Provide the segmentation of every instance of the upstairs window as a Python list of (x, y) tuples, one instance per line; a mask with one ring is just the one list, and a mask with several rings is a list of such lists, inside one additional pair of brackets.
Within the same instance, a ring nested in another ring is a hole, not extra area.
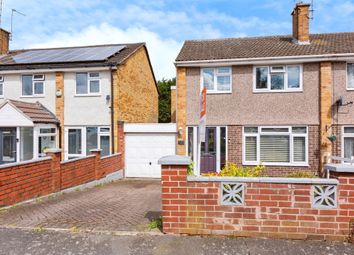
[(280, 65), (278, 66), (263, 66), (254, 68), (254, 92), (276, 92), (283, 91), (287, 92), (296, 91), (302, 91), (302, 70), (301, 65)]
[(232, 92), (232, 72), (231, 67), (220, 67), (218, 68), (203, 68), (202, 71), (202, 81), (201, 88), (205, 87), (209, 93), (219, 93)]
[(0, 97), (3, 97), (4, 95), (4, 77), (2, 76), (0, 76)]
[(43, 74), (36, 74), (34, 75), (23, 75), (22, 78), (22, 96), (43, 96), (44, 94), (44, 87), (45, 75)]
[(76, 94), (79, 95), (96, 95), (100, 94), (100, 74), (96, 72), (94, 73), (77, 73), (76, 76)]
[(348, 63), (347, 66), (347, 89), (354, 90), (354, 63)]

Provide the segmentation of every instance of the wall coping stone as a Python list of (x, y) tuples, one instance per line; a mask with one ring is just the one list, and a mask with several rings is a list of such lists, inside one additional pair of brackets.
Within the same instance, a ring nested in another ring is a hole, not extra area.
[(188, 165), (192, 162), (191, 161), (190, 157), (186, 156), (174, 155), (168, 155), (170, 156), (165, 156), (161, 158), (158, 160), (158, 164), (163, 165)]
[(324, 165), (324, 169), (328, 170), (332, 172), (352, 173), (354, 173), (354, 165), (348, 164), (341, 164), (329, 163), (331, 164), (326, 164)]
[(0, 165), (0, 169), (3, 169), (7, 168), (14, 167), (22, 165), (34, 163), (42, 161), (50, 160), (53, 158), (49, 157), (40, 157), (42, 158), (35, 159), (19, 162), (12, 163)]
[(92, 158), (96, 157), (96, 155), (88, 155), (90, 156), (80, 157), (76, 158), (63, 161), (59, 162), (62, 164), (70, 163), (73, 162), (78, 161), (83, 159)]
[(211, 176), (213, 177), (201, 176), (188, 176), (186, 181), (193, 182), (229, 182), (252, 183), (270, 183), (293, 184), (306, 184), (337, 185), (339, 184), (339, 180), (335, 179), (309, 178), (294, 178), (272, 177), (219, 177)]
[(90, 150), (91, 154), (93, 152), (101, 152), (103, 150), (101, 149), (92, 149)]
[(110, 158), (121, 155), (123, 153), (119, 152), (114, 154), (108, 155), (101, 157), (101, 159), (105, 159)]

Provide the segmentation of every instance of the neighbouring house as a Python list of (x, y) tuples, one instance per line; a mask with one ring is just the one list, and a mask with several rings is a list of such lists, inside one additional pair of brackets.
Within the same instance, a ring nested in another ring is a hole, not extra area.
[(138, 43), (59, 48), (14, 50), (9, 52), (9, 33), (1, 28), (0, 36), (0, 164), (23, 161), (41, 157), (47, 148), (63, 148), (63, 159), (70, 159), (88, 155), (92, 149), (102, 149), (102, 156), (116, 153), (118, 148), (118, 121), (141, 123), (158, 123), (158, 92), (154, 75), (145, 43)]
[(328, 155), (341, 156), (349, 158), (354, 156), (354, 32), (340, 33), (309, 34), (309, 4), (298, 3), (292, 12), (293, 26), (293, 35), (288, 35), (221, 39), (209, 40), (191, 40), (185, 42), (175, 62), (177, 70), (176, 120), (179, 131), (177, 149), (178, 155), (189, 155), (196, 161), (198, 149), (199, 95), (203, 87), (207, 88), (206, 142), (201, 144), (200, 172), (218, 171), (229, 161), (245, 166), (252, 166), (262, 163), (266, 166), (268, 175), (281, 176), (299, 170), (316, 173), (320, 170)]

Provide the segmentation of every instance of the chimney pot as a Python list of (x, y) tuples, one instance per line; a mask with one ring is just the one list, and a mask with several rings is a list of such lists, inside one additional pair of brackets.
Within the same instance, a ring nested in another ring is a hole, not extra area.
[(310, 43), (309, 30), (309, 12), (310, 4), (306, 4), (301, 2), (297, 3), (292, 13), (291, 13), (293, 20), (293, 41), (298, 44), (308, 44)]
[(1, 28), (0, 29), (0, 55), (7, 54), (9, 51), (9, 45), (10, 33), (7, 31)]

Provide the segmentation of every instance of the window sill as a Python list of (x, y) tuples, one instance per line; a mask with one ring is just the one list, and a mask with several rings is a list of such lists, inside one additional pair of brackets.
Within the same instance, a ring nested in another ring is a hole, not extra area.
[(354, 88), (348, 88), (347, 86), (346, 90), (349, 91), (354, 91)]
[(22, 95), (22, 96), (19, 97), (22, 98), (43, 98), (46, 96), (44, 95), (35, 95), (29, 96), (31, 95), (27, 96)]
[(260, 93), (301, 93), (304, 91), (302, 90), (279, 90), (275, 91), (265, 90), (253, 90), (253, 93), (259, 94)]
[(103, 95), (101, 94), (75, 94), (74, 97), (100, 97)]
[[(307, 163), (296, 164), (294, 163), (262, 163), (263, 166), (275, 166), (294, 167), (309, 167), (309, 164)], [(244, 165), (255, 166), (261, 164), (258, 162), (244, 162), (243, 160), (242, 165)]]
[(232, 94), (232, 91), (207, 91), (207, 94)]

